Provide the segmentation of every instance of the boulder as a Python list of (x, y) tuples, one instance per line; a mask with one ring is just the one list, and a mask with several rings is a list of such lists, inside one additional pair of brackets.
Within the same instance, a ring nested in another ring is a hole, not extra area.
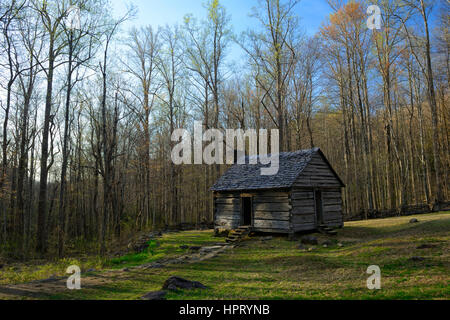
[(184, 250), (189, 249), (189, 246), (185, 245), (181, 245), (180, 248), (180, 249)]
[(412, 219), (408, 222), (412, 224), (414, 223), (418, 223), (419, 221), (420, 220), (413, 218), (415, 219)]
[(163, 290), (167, 290), (188, 289), (195, 289), (197, 288), (202, 289), (206, 289), (206, 286), (205, 286), (199, 282), (187, 280), (179, 277), (173, 276), (166, 280), (162, 288)]
[(165, 265), (158, 263), (154, 263), (150, 265), (149, 268), (156, 268), (154, 269), (158, 268), (162, 268), (166, 266)]
[(150, 292), (145, 295), (142, 298), (141, 296), (141, 300), (166, 300), (165, 297), (167, 293), (165, 292), (167, 291), (153, 291), (155, 292)]
[(415, 262), (421, 262), (425, 260), (425, 258), (421, 257), (413, 257), (409, 259), (410, 261)]
[(323, 247), (327, 248), (325, 247), (330, 247), (334, 245), (334, 242), (330, 240), (326, 240), (322, 243)]
[(317, 245), (318, 245), (318, 240), (315, 236), (309, 235), (310, 236), (306, 236), (302, 237), (301, 242), (302, 244)]
[(423, 244), (419, 246), (416, 248), (420, 250), (423, 249), (430, 249), (438, 247), (436, 245), (428, 244)]

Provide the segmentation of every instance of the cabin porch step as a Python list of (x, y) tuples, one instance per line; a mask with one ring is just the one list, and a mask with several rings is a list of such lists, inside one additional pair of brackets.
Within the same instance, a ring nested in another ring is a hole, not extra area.
[(225, 241), (228, 243), (233, 243), (240, 242), (243, 238), (249, 234), (250, 234), (252, 228), (249, 226), (243, 226), (239, 227), (237, 229), (231, 230), (228, 236)]

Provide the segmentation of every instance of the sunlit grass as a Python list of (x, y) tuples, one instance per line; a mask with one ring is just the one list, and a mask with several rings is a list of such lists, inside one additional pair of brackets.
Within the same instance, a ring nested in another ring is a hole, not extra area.
[[(276, 237), (271, 241), (250, 240), (242, 246), (226, 252), (212, 259), (195, 263), (171, 265), (164, 268), (143, 270), (131, 268), (129, 272), (101, 272), (101, 281), (85, 282), (82, 290), (53, 292), (45, 298), (60, 299), (138, 299), (147, 292), (161, 289), (162, 285), (167, 278), (174, 275), (201, 282), (209, 289), (171, 292), (166, 296), (170, 299), (202, 299), (450, 299), (450, 213), (425, 215), (348, 223), (336, 238), (344, 247), (333, 246), (328, 248), (318, 247), (312, 252), (299, 251), (299, 241), (290, 241), (285, 237)], [(212, 231), (193, 231), (166, 235), (162, 238), (154, 256), (142, 254), (126, 256), (106, 263), (107, 267), (135, 265), (150, 260), (154, 261), (186, 253), (180, 245), (210, 245), (221, 240), (213, 237)], [(382, 274), (382, 290), (371, 291), (366, 288), (367, 267), (374, 264), (380, 266)], [(432, 243), (436, 247), (418, 250), (418, 245)], [(409, 224), (411, 218), (419, 218), (420, 224)], [(411, 261), (414, 256), (424, 257), (424, 261)]]

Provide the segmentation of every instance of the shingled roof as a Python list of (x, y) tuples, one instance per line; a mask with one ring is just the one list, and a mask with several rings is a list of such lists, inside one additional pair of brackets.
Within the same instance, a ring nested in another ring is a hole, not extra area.
[[(211, 189), (213, 191), (231, 191), (248, 190), (271, 189), (290, 188), (301, 173), (306, 167), (316, 153), (320, 153), (325, 158), (319, 148), (307, 150), (302, 150), (295, 152), (287, 152), (279, 154), (279, 172), (275, 175), (262, 176), (260, 168), (269, 167), (269, 165), (263, 165), (259, 163), (255, 165), (245, 164), (235, 164), (223, 175)], [(248, 163), (248, 157), (246, 157), (246, 163)]]

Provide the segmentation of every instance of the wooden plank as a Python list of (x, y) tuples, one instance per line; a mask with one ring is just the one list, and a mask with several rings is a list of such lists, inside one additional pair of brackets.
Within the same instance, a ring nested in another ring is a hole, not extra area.
[(342, 226), (343, 225), (342, 221), (332, 221), (324, 223), (326, 226), (333, 227), (337, 228)]
[(240, 212), (240, 204), (217, 204), (216, 206), (216, 210), (219, 211), (236, 211)]
[(273, 233), (281, 233), (286, 234), (291, 232), (291, 230), (289, 229), (285, 229), (267, 228), (257, 228), (255, 226), (253, 230), (258, 232)]
[(287, 197), (256, 197), (254, 198), (253, 199), (253, 203), (287, 203), (289, 202), (289, 198)]
[(293, 200), (292, 202), (292, 206), (295, 207), (313, 207), (315, 204), (314, 200), (309, 200), (309, 199), (307, 200)]
[(296, 232), (301, 231), (305, 231), (312, 230), (316, 229), (316, 227), (315, 223), (311, 223), (307, 224), (292, 224), (292, 229)]
[(216, 204), (226, 204), (239, 205), (240, 203), (240, 199), (234, 198), (217, 198), (215, 201)]
[(288, 211), (291, 209), (291, 205), (288, 203), (255, 203), (254, 206), (254, 211)]
[(342, 203), (342, 199), (340, 198), (322, 198), (324, 206), (325, 205), (341, 205)]
[(315, 223), (316, 219), (315, 215), (294, 215), (291, 220), (293, 224), (306, 224)]
[(216, 216), (225, 216), (223, 217), (231, 216), (229, 217), (234, 216), (239, 217), (241, 216), (240, 212), (234, 211), (217, 211), (215, 212)]
[(258, 211), (254, 212), (254, 219), (263, 220), (276, 220), (289, 221), (290, 217), (290, 213), (288, 212), (271, 212)]
[(340, 190), (333, 188), (334, 189), (327, 190), (323, 192), (323, 196), (326, 197), (337, 198), (341, 198), (342, 196), (342, 194)]
[(270, 192), (267, 191), (263, 192), (259, 192), (258, 194), (259, 196), (268, 197), (288, 197), (289, 195), (289, 193), (287, 192)]
[(240, 198), (240, 194), (238, 193), (219, 193), (215, 195), (217, 199), (218, 198)]
[(232, 221), (236, 220), (240, 221), (241, 219), (241, 217), (239, 216), (216, 216), (216, 220), (219, 221), (219, 220), (228, 221)]
[(314, 195), (313, 192), (293, 192), (291, 195), (291, 199), (294, 200), (303, 200), (314, 199)]
[(323, 218), (325, 222), (326, 221), (339, 220), (340, 222), (343, 218), (343, 215), (339, 213), (335, 213), (331, 214), (324, 214)]
[(323, 209), (324, 213), (327, 212), (337, 211), (341, 211), (342, 210), (342, 206), (340, 205), (323, 205)]
[(289, 221), (271, 220), (254, 220), (253, 226), (256, 228), (276, 229), (289, 229), (290, 225)]
[(313, 207), (293, 207), (292, 212), (293, 215), (297, 215), (311, 214), (315, 214), (315, 208)]

